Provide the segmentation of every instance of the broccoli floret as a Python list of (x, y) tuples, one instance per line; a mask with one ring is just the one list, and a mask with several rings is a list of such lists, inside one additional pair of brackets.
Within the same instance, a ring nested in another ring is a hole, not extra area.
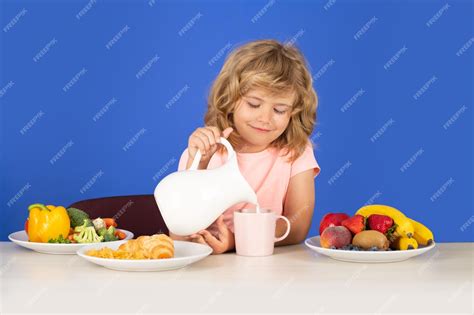
[(73, 239), (79, 243), (91, 243), (102, 242), (104, 238), (103, 236), (98, 236), (93, 226), (89, 226), (90, 220), (84, 220), (84, 224), (80, 226), (78, 226), (74, 229), (75, 233), (80, 233), (78, 234), (74, 234)]
[(103, 234), (104, 240), (105, 242), (114, 241), (118, 240), (118, 239), (115, 235), (115, 227), (111, 226), (110, 226), (106, 231), (104, 235)]
[(70, 224), (72, 228), (83, 225), (85, 219), (90, 220), (89, 215), (85, 212), (79, 209), (75, 208), (68, 208), (67, 211), (68, 215), (70, 219)]

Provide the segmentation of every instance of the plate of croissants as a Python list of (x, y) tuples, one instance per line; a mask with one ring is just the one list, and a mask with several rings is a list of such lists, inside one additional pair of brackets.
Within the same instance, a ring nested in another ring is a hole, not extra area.
[(168, 236), (164, 234), (155, 234), (150, 236), (141, 236), (135, 239), (118, 241), (108, 246), (102, 243), (98, 243), (86, 246), (77, 251), (78, 255), (88, 261), (93, 263), (110, 269), (124, 271), (161, 271), (178, 269), (196, 262), (206, 257), (212, 253), (212, 248), (206, 245), (190, 242), (173, 240)]

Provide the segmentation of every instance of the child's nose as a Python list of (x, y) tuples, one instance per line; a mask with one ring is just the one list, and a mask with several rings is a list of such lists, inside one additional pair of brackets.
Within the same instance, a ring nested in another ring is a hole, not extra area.
[(270, 122), (272, 117), (272, 110), (274, 110), (270, 107), (262, 107), (260, 111), (259, 112), (258, 117), (259, 121), (266, 122)]

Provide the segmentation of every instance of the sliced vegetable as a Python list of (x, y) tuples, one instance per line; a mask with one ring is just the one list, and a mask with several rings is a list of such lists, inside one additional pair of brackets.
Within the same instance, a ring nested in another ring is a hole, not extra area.
[(117, 224), (114, 218), (103, 218), (104, 223), (105, 221), (106, 227), (107, 228), (111, 227), (109, 226), (117, 227)]
[(99, 217), (99, 218), (94, 219), (92, 222), (96, 231), (97, 231), (102, 228), (105, 228), (106, 226), (105, 222), (104, 221), (104, 220)]
[(98, 235), (100, 236), (104, 236), (106, 234), (107, 230), (104, 226), (103, 228), (100, 228), (97, 232)]
[(121, 240), (125, 239), (126, 235), (123, 231), (117, 230), (115, 232), (115, 236), (119, 238)]

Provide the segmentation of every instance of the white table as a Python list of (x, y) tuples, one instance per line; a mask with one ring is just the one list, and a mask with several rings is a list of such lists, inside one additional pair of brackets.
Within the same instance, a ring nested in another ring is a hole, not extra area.
[(240, 312), (279, 312), (332, 313), (336, 312), (381, 313), (391, 312), (458, 313), (473, 314), (473, 243), (445, 243), (424, 255), (403, 262), (383, 264), (360, 264), (335, 261), (312, 252), (303, 245), (290, 246), (277, 248), (273, 256), (254, 258), (237, 256), (233, 253), (211, 256), (189, 267), (174, 271), (141, 273), (112, 271), (89, 263), (76, 256), (65, 256), (41, 254), (17, 246), (8, 242), (0, 242), (1, 265), (0, 269), (1, 313), (30, 312), (64, 313), (69, 312), (145, 313), (172, 312)]

